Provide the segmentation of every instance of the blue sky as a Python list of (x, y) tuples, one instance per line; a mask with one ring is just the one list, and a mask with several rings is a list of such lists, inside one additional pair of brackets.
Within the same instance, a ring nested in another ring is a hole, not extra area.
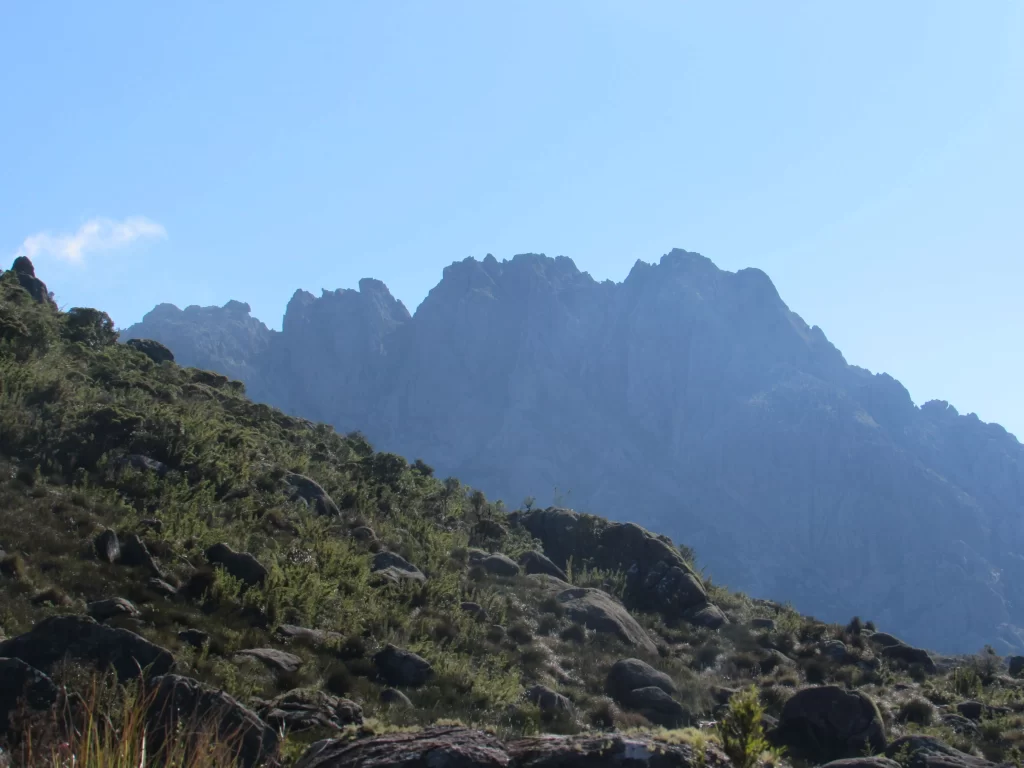
[(236, 297), (274, 328), (293, 290), (351, 287), (364, 275), (380, 278), (413, 310), (452, 260), (531, 251), (567, 255), (597, 278), (623, 279), (636, 259), (654, 261), (673, 247), (699, 251), (727, 270), (756, 265), (768, 273), (791, 308), (824, 330), (853, 363), (897, 376), (918, 403), (940, 397), (1024, 436), (1021, 339), (1024, 314), (1024, 5), (1014, 2), (685, 3), (681, 2), (347, 2), (0, 3), (0, 252), (30, 252), (61, 304), (101, 307), (124, 327), (159, 302), (219, 304)]

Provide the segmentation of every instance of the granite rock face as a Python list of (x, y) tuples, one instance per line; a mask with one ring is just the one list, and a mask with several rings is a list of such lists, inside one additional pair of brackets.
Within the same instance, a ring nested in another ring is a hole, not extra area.
[[(897, 379), (849, 365), (818, 327), (810, 326), (786, 306), (767, 275), (756, 269), (725, 272), (700, 255), (674, 249), (656, 264), (638, 262), (622, 283), (597, 282), (567, 259), (524, 254), (507, 261), (469, 259), (451, 265), (413, 316), (376, 280), (362, 280), (357, 290), (294, 294), (279, 332), (266, 329), (239, 301), (217, 308), (159, 306), (121, 338), (151, 338), (167, 346), (181, 364), (209, 368), (243, 381), (252, 397), (345, 431), (360, 430), (380, 449), (426, 459), (440, 476), (453, 475), (512, 506), (531, 494), (544, 506), (567, 492), (573, 505), (621, 521), (633, 521), (693, 547), (715, 581), (760, 596), (793, 603), (801, 612), (844, 623), (855, 614), (871, 619), (911, 644), (947, 652), (974, 651), (990, 641), (1002, 652), (1024, 651), (1024, 452), (1012, 434), (936, 400), (917, 407)], [(648, 579), (678, 605), (700, 597), (685, 570), (636, 574), (642, 589)], [(544, 553), (561, 568), (564, 559), (546, 548)]]

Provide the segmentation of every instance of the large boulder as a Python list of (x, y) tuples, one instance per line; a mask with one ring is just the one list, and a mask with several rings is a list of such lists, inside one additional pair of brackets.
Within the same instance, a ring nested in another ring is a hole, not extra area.
[(151, 752), (157, 753), (170, 734), (183, 727), (188, 732), (201, 733), (210, 728), (214, 729), (219, 739), (228, 743), (230, 750), (237, 751), (240, 768), (250, 768), (266, 761), (276, 753), (278, 744), (277, 732), (252, 711), (224, 692), (209, 687), (195, 680), (177, 675), (167, 675), (152, 680), (153, 692), (148, 712), (149, 724), (148, 732)]
[(390, 583), (400, 583), (409, 581), (420, 582), (426, 582), (426, 577), (420, 570), (398, 554), (388, 551), (383, 551), (375, 554), (371, 562), (371, 570), (378, 578)]
[(487, 556), (480, 561), (480, 565), (488, 572), (498, 576), (509, 577), (513, 577), (519, 574), (520, 570), (519, 566), (510, 558), (503, 554), (495, 553)]
[(402, 732), (355, 740), (341, 739), (320, 740), (311, 745), (296, 764), (294, 768), (508, 768), (510, 760), (503, 744), (494, 735), (462, 727), (430, 727), (416, 732)]
[(630, 608), (659, 611), (672, 619), (692, 615), (708, 604), (706, 591), (700, 579), (669, 539), (652, 533), (633, 523), (612, 523), (604, 519), (559, 508), (549, 508), (517, 513), (511, 518), (543, 543), (545, 552), (557, 566), (564, 567), (570, 558), (577, 564), (589, 562), (600, 568), (623, 571), (626, 575), (626, 591), (624, 602)]
[(417, 687), (426, 683), (433, 675), (433, 669), (429, 662), (413, 652), (389, 644), (372, 658), (373, 659), (378, 675), (390, 685), (397, 686)]
[(163, 579), (164, 575), (159, 565), (142, 540), (138, 535), (133, 533), (126, 535), (120, 545), (120, 563), (127, 566), (144, 568), (153, 578)]
[(606, 691), (615, 701), (623, 702), (630, 692), (639, 688), (656, 687), (671, 695), (677, 694), (677, 686), (668, 675), (656, 669), (642, 660), (633, 658), (626, 658), (615, 662), (610, 669), (606, 679)]
[(0, 739), (4, 736), (11, 726), (10, 716), (18, 711), (23, 706), (36, 711), (49, 709), (56, 701), (58, 694), (58, 689), (51, 679), (39, 670), (19, 659), (0, 657)]
[(320, 515), (340, 516), (340, 510), (327, 492), (314, 480), (306, 476), (290, 471), (285, 477), (285, 481), (288, 487), (288, 494), (291, 498), (303, 500), (306, 504), (314, 507)]
[(566, 717), (572, 715), (573, 707), (569, 699), (565, 696), (546, 686), (538, 684), (530, 687), (525, 693), (525, 698), (539, 708), (542, 717), (549, 718)]
[(237, 552), (225, 543), (218, 543), (208, 548), (205, 554), (207, 559), (211, 564), (223, 567), (227, 572), (247, 585), (254, 586), (264, 583), (268, 575), (268, 570), (251, 553)]
[(1024, 672), (1024, 656), (1018, 656), (1009, 656), (1008, 665), (1009, 674), (1013, 677), (1020, 677)]
[(136, 679), (141, 675), (157, 676), (165, 674), (172, 669), (174, 662), (172, 655), (165, 649), (128, 630), (101, 625), (91, 618), (76, 616), (54, 616), (42, 620), (28, 633), (0, 642), (0, 657), (17, 658), (38, 669), (46, 671), (67, 658), (101, 669), (113, 668), (121, 681)]
[(302, 731), (314, 728), (326, 728), (336, 730), (350, 724), (361, 724), (363, 719), (361, 706), (352, 701), (337, 697), (316, 689), (295, 689), (279, 696), (261, 706), (259, 712), (262, 719), (276, 730)]
[(545, 555), (536, 551), (532, 550), (524, 553), (520, 558), (520, 564), (527, 575), (540, 574), (546, 574), (567, 582), (567, 574)]
[(118, 562), (121, 556), (120, 546), (116, 532), (109, 528), (105, 528), (94, 538), (94, 546), (96, 553), (100, 560), (112, 564)]
[(881, 654), (884, 658), (897, 660), (909, 665), (915, 664), (920, 666), (929, 674), (936, 674), (938, 669), (930, 654), (925, 650), (902, 643), (893, 644), (882, 647)]
[(633, 689), (625, 695), (621, 703), (628, 708), (641, 714), (653, 723), (669, 728), (677, 728), (689, 723), (690, 716), (680, 703), (659, 687), (655, 686)]
[(597, 632), (613, 634), (626, 644), (653, 654), (657, 653), (657, 649), (650, 637), (623, 606), (606, 593), (598, 589), (573, 587), (557, 594), (557, 599), (564, 607), (567, 614), (574, 620)]
[(843, 689), (836, 686), (823, 686), (803, 689), (792, 696), (784, 705), (774, 739), (785, 746), (794, 757), (810, 761), (824, 762), (863, 755), (866, 748), (876, 754), (886, 748), (886, 738), (883, 720), (875, 703), (861, 691)]
[(133, 338), (125, 342), (127, 346), (147, 356), (155, 363), (159, 364), (165, 362), (174, 362), (174, 355), (166, 346), (157, 341), (150, 339)]

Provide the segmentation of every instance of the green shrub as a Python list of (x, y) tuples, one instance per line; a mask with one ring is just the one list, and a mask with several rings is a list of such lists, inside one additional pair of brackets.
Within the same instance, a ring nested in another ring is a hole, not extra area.
[(763, 727), (764, 710), (759, 700), (756, 686), (752, 686), (733, 695), (728, 704), (728, 709), (716, 727), (724, 751), (736, 768), (752, 768), (757, 765), (763, 753), (772, 749), (765, 737)]

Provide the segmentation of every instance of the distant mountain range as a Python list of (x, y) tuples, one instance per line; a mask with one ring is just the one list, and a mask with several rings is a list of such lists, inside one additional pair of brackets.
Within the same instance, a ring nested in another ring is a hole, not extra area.
[(990, 642), (1003, 653), (1024, 648), (1024, 450), (1014, 436), (938, 400), (917, 407), (897, 379), (850, 365), (827, 337), (788, 308), (765, 273), (754, 268), (727, 273), (699, 254), (674, 249), (657, 264), (637, 263), (623, 283), (597, 282), (567, 258), (524, 254), (507, 261), (469, 259), (451, 265), (413, 316), (380, 281), (365, 279), (357, 290), (293, 294), (278, 333), (251, 316), (249, 306), (233, 300), (221, 308), (158, 306), (120, 338), (152, 338), (170, 347), (180, 363), (220, 372), (244, 382), (251, 397), (300, 416), (363, 432), (378, 448), (416, 458), (516, 506), (527, 496), (642, 524), (690, 545), (713, 580), (758, 596), (790, 601), (802, 612), (845, 623), (852, 615), (874, 620), (907, 641), (947, 652), (973, 651)]

